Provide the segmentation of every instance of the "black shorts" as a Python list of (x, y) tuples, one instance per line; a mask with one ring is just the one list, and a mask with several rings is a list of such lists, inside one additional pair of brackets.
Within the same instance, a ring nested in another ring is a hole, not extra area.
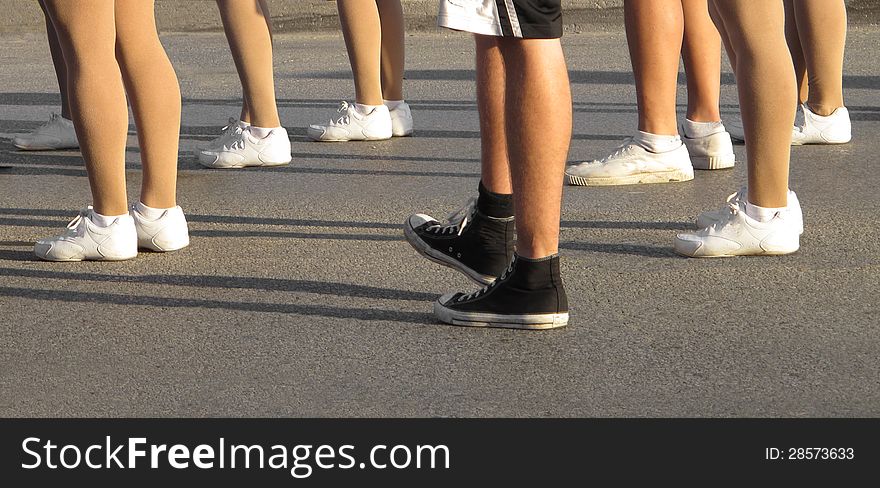
[(438, 23), (441, 27), (478, 34), (502, 37), (511, 37), (527, 39), (545, 39), (560, 38), (562, 34), (561, 0), (440, 0)]

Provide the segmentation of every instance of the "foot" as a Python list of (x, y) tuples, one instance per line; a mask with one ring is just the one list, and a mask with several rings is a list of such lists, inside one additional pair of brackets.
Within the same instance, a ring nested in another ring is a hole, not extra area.
[(155, 219), (150, 219), (138, 211), (137, 205), (133, 205), (130, 212), (135, 224), (137, 235), (138, 247), (156, 252), (166, 252), (175, 251), (187, 247), (190, 243), (187, 223), (182, 208), (178, 206), (165, 210), (161, 216)]
[(236, 127), (233, 133), (220, 148), (200, 152), (200, 163), (204, 166), (211, 168), (234, 168), (280, 166), (289, 164), (291, 160), (291, 146), (287, 131), (282, 126), (271, 130), (268, 136), (261, 138), (256, 137), (252, 132), (250, 127), (244, 128)]
[(249, 125), (249, 124), (233, 117), (230, 117), (226, 126), (221, 129), (221, 135), (205, 144), (202, 148), (200, 152), (214, 152), (219, 151), (228, 140), (235, 134), (237, 129), (245, 130)]
[(450, 216), (446, 225), (429, 216), (421, 214), (411, 215), (404, 224), (404, 233), (407, 240), (415, 250), (428, 259), (442, 265), (458, 270), (479, 284), (488, 284), (493, 282), (509, 264), (513, 254), (514, 244), (514, 217), (495, 218), (482, 214), (476, 207), (476, 199), (471, 199), (464, 207)]
[(839, 107), (831, 114), (827, 116), (822, 116), (814, 113), (806, 104), (802, 104), (799, 110), (792, 137), (792, 145), (833, 144), (844, 144), (851, 141), (851, 121), (846, 107)]
[[(746, 201), (747, 195), (747, 188), (744, 188), (739, 191), (728, 196), (726, 203), (721, 209), (701, 213), (697, 218), (696, 223), (697, 227), (701, 229), (708, 227), (726, 218), (729, 213), (729, 204), (737, 205)], [(794, 191), (789, 191), (788, 196), (788, 207), (791, 212), (791, 217), (797, 228), (799, 234), (803, 234), (803, 217), (802, 210), (797, 196)]]
[(328, 142), (360, 141), (367, 140), (386, 140), (391, 138), (393, 133), (391, 116), (388, 108), (384, 105), (376, 107), (368, 114), (361, 114), (353, 104), (343, 101), (337, 111), (337, 120), (332, 120), (326, 125), (309, 125), (306, 136), (315, 141)]
[(672, 150), (659, 153), (650, 152), (629, 138), (609, 156), (601, 160), (576, 164), (565, 169), (565, 179), (569, 185), (583, 186), (619, 185), (675, 182), (692, 180), (694, 175), (687, 147), (683, 144)]
[(531, 260), (515, 256), (509, 267), (495, 282), (472, 294), (452, 293), (442, 296), (434, 305), (435, 316), (443, 322), (454, 325), (478, 327), (494, 327), (520, 329), (547, 329), (561, 327), (567, 325), (569, 316), (567, 298), (560, 275), (558, 255), (536, 260)]
[(22, 150), (27, 150), (31, 151), (44, 150), (77, 149), (79, 145), (72, 121), (64, 118), (60, 114), (53, 113), (47, 122), (28, 134), (17, 136), (13, 139), (14, 146)]
[(743, 199), (738, 202), (729, 204), (727, 213), (724, 218), (696, 232), (679, 234), (674, 241), (674, 248), (677, 253), (690, 257), (716, 257), (778, 255), (790, 254), (798, 250), (800, 233), (791, 211), (778, 212), (772, 219), (766, 222), (760, 222), (748, 216), (745, 209), (746, 203)]
[(410, 106), (405, 102), (401, 102), (393, 109), (389, 109), (392, 126), (392, 137), (404, 137), (411, 136), (413, 132), (413, 120)]
[(735, 164), (735, 156), (730, 134), (726, 131), (718, 132), (707, 136), (690, 138), (687, 135), (684, 127), (681, 127), (682, 141), (686, 147), (690, 158), (691, 163), (694, 169), (709, 170), (732, 168)]
[(137, 256), (137, 249), (138, 239), (134, 221), (130, 215), (124, 215), (116, 218), (109, 226), (103, 227), (93, 221), (93, 211), (90, 205), (68, 224), (67, 229), (59, 236), (38, 240), (33, 251), (38, 258), (49, 261), (81, 261), (85, 260), (106, 261), (115, 261), (131, 259)]

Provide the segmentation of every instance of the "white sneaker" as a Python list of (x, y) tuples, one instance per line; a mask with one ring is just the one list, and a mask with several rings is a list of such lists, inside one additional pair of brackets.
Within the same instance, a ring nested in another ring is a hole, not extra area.
[(730, 134), (725, 131), (718, 132), (707, 136), (692, 138), (687, 137), (684, 127), (682, 127), (680, 132), (682, 141), (687, 148), (693, 168), (704, 170), (724, 169), (734, 167), (735, 163), (735, 156)]
[(619, 185), (646, 183), (661, 183), (692, 180), (694, 175), (687, 147), (683, 144), (672, 150), (660, 153), (649, 152), (629, 138), (609, 156), (601, 160), (576, 164), (565, 169), (565, 177), (568, 184), (580, 186)]
[(138, 247), (157, 252), (167, 252), (179, 250), (188, 246), (189, 242), (188, 226), (183, 211), (179, 205), (166, 210), (158, 219), (150, 220), (139, 212), (136, 205), (132, 205), (130, 213), (134, 221), (137, 234)]
[(125, 215), (118, 217), (107, 227), (101, 227), (92, 221), (93, 208), (89, 206), (69, 223), (64, 233), (59, 236), (38, 240), (34, 248), (34, 253), (38, 258), (49, 261), (81, 261), (85, 260), (114, 261), (131, 259), (137, 256), (137, 244), (138, 240), (134, 222), (130, 215)]
[(291, 153), (291, 146), (287, 131), (283, 127), (273, 128), (269, 135), (262, 139), (254, 136), (250, 127), (244, 128), (239, 127), (235, 128), (233, 132), (221, 147), (200, 152), (199, 162), (204, 166), (211, 168), (240, 168), (254, 166), (279, 166), (289, 164), (292, 158)]
[(207, 143), (201, 149), (202, 152), (217, 151), (235, 134), (237, 128), (246, 129), (249, 125), (249, 124), (233, 117), (230, 117), (226, 126), (221, 129), (221, 135)]
[(328, 125), (309, 125), (306, 136), (315, 141), (328, 142), (360, 141), (367, 140), (386, 140), (391, 138), (393, 133), (391, 116), (387, 107), (383, 105), (377, 107), (371, 113), (364, 115), (359, 112), (353, 104), (343, 101), (337, 111), (339, 115), (336, 121), (331, 120)]
[(75, 149), (79, 148), (79, 144), (72, 121), (64, 118), (57, 113), (53, 113), (47, 122), (28, 134), (17, 136), (13, 139), (14, 146), (22, 150), (30, 150), (32, 151), (43, 150)]
[(847, 107), (839, 107), (831, 114), (827, 116), (822, 116), (814, 113), (806, 104), (802, 104), (799, 110), (792, 137), (792, 145), (825, 144), (844, 144), (851, 141), (851, 122)]
[(750, 255), (781, 255), (793, 253), (799, 249), (799, 232), (790, 211), (779, 212), (768, 222), (760, 222), (748, 216), (745, 210), (745, 200), (728, 205), (728, 213), (724, 218), (701, 230), (691, 233), (678, 234), (674, 241), (674, 249), (677, 253), (691, 257), (724, 257)]
[(402, 102), (396, 107), (390, 110), (391, 121), (392, 125), (392, 137), (404, 137), (411, 136), (413, 132), (413, 120), (410, 107), (406, 102)]
[[(696, 224), (698, 228), (706, 228), (726, 218), (729, 211), (728, 205), (733, 204), (737, 205), (741, 202), (745, 202), (747, 197), (747, 188), (744, 188), (728, 196), (725, 206), (717, 210), (703, 212), (697, 217)], [(790, 216), (797, 228), (799, 234), (803, 234), (803, 215), (799, 200), (795, 192), (790, 190), (788, 193), (788, 207), (791, 213)]]

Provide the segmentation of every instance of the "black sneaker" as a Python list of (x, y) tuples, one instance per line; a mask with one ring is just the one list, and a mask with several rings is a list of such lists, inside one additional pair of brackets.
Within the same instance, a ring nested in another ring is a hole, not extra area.
[(560, 275), (559, 258), (558, 255), (536, 260), (532, 260), (516, 256), (505, 272), (489, 286), (471, 294), (453, 293), (442, 296), (434, 305), (435, 316), (442, 321), (454, 325), (480, 327), (492, 327), (522, 329), (547, 329), (561, 327), (567, 325), (569, 316), (567, 298)]
[(411, 215), (404, 224), (405, 237), (415, 250), (430, 260), (460, 271), (483, 286), (492, 283), (504, 270), (511, 261), (514, 250), (514, 217), (494, 218), (483, 214), (476, 208), (477, 199), (472, 197), (464, 207), (450, 216), (446, 225), (429, 216), (421, 214)]

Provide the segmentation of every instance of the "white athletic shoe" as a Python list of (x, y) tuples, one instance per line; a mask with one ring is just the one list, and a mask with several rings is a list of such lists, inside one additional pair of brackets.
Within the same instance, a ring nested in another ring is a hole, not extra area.
[(827, 116), (822, 116), (814, 113), (806, 104), (802, 104), (799, 110), (792, 137), (792, 145), (831, 144), (844, 144), (851, 141), (851, 122), (847, 107), (839, 107), (831, 114)]
[[(739, 203), (746, 201), (747, 195), (747, 188), (744, 188), (728, 196), (725, 206), (717, 210), (703, 212), (697, 217), (696, 224), (698, 228), (706, 228), (726, 218), (729, 211), (729, 204), (739, 205)], [(788, 209), (791, 211), (790, 216), (797, 228), (799, 234), (803, 234), (803, 213), (796, 193), (790, 190), (788, 193)]]
[(413, 120), (410, 107), (406, 102), (402, 102), (390, 112), (392, 127), (392, 137), (404, 137), (411, 136), (413, 132)]
[(72, 121), (64, 118), (57, 113), (53, 113), (47, 122), (28, 134), (17, 136), (13, 139), (14, 146), (22, 150), (28, 150), (32, 151), (43, 150), (75, 149), (79, 148), (79, 144)]
[(157, 252), (166, 252), (175, 251), (187, 247), (190, 243), (187, 223), (180, 205), (166, 210), (158, 219), (150, 220), (138, 211), (136, 205), (132, 205), (130, 213), (134, 221), (137, 233), (138, 247)]
[(34, 248), (34, 253), (38, 258), (49, 261), (81, 261), (85, 260), (114, 261), (131, 259), (137, 256), (137, 249), (138, 239), (134, 221), (130, 215), (125, 215), (118, 217), (107, 227), (100, 227), (92, 221), (93, 208), (89, 206), (68, 224), (67, 229), (59, 236), (38, 240)]
[(790, 254), (798, 250), (800, 234), (791, 211), (780, 211), (768, 222), (760, 222), (748, 216), (745, 210), (746, 201), (729, 204), (727, 213), (724, 218), (707, 227), (692, 233), (678, 234), (674, 241), (674, 250), (679, 254), (690, 257), (716, 257), (774, 255)]
[(235, 133), (237, 128), (245, 129), (250, 125), (242, 121), (233, 117), (230, 117), (226, 126), (221, 129), (221, 135), (218, 137), (205, 144), (201, 151), (203, 152), (210, 151), (218, 151)]
[(391, 138), (393, 133), (391, 115), (386, 105), (377, 106), (371, 113), (364, 115), (357, 111), (354, 104), (342, 101), (337, 112), (339, 116), (336, 121), (331, 120), (328, 125), (309, 125), (306, 136), (315, 141), (328, 142), (360, 141), (367, 140), (386, 140)]
[(576, 164), (565, 169), (565, 177), (568, 184), (580, 186), (621, 185), (645, 183), (661, 183), (693, 180), (694, 176), (693, 170), (686, 146), (682, 144), (678, 147), (667, 152), (655, 153), (648, 151), (629, 138), (609, 156), (601, 160)]
[(291, 146), (287, 131), (283, 127), (273, 128), (269, 135), (262, 139), (254, 136), (250, 127), (244, 128), (239, 127), (235, 128), (233, 132), (221, 147), (200, 152), (199, 160), (202, 165), (211, 168), (241, 168), (255, 166), (265, 167), (270, 166), (279, 166), (289, 164), (292, 158), (291, 153)]
[(688, 151), (693, 169), (710, 170), (732, 168), (735, 164), (735, 156), (730, 134), (725, 131), (718, 132), (707, 136), (692, 138), (687, 137), (684, 127), (681, 128), (681, 138)]

